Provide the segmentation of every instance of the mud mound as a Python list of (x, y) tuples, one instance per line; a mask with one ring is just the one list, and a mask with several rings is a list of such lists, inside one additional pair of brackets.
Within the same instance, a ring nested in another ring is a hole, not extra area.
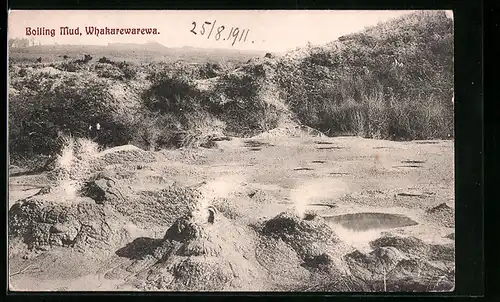
[(344, 258), (353, 276), (362, 280), (375, 291), (428, 291), (432, 290), (445, 291), (452, 289), (454, 282), (454, 272), (453, 263), (455, 259), (453, 245), (438, 245), (426, 244), (421, 240), (414, 237), (407, 237), (387, 236), (375, 240), (370, 243), (374, 250), (367, 254), (357, 251), (347, 254)]
[[(148, 242), (149, 246), (138, 248), (132, 247), (140, 256), (131, 253), (125, 254), (123, 250), (119, 253), (138, 259), (127, 267), (121, 268), (134, 274), (133, 278), (129, 277), (130, 282), (139, 288), (151, 290), (200, 290), (211, 291), (224, 290), (228, 288), (240, 288), (245, 284), (252, 284), (251, 280), (258, 275), (258, 271), (248, 259), (252, 248), (241, 241), (241, 231), (224, 218), (220, 217), (212, 223), (199, 221), (191, 215), (177, 219), (167, 231), (163, 239), (159, 240), (152, 240)], [(118, 275), (117, 271), (111, 274)]]
[(303, 266), (304, 260), (300, 258), (293, 248), (282, 240), (274, 240), (264, 237), (260, 241), (255, 250), (255, 257), (257, 261), (262, 267), (266, 269), (269, 276), (273, 281), (278, 282), (284, 286), (292, 287), (298, 283), (308, 278), (310, 274), (308, 270)]
[(430, 246), (422, 241), (422, 240), (415, 237), (407, 237), (393, 236), (389, 235), (377, 239), (371, 242), (370, 241), (370, 246), (375, 249), (382, 247), (393, 247), (404, 253), (414, 255), (416, 256), (421, 255), (426, 255), (430, 250)]
[(145, 151), (134, 146), (130, 145), (126, 145), (106, 150), (98, 154), (98, 161), (100, 166), (103, 167), (110, 165), (117, 164), (122, 164), (128, 162), (134, 162), (147, 163), (156, 162), (157, 158), (154, 152), (149, 151)]
[(193, 211), (199, 200), (202, 197), (200, 191), (194, 188), (189, 188), (183, 187), (174, 183), (164, 189), (152, 191), (147, 190), (138, 192), (134, 195), (127, 196), (124, 200), (113, 199), (109, 202), (110, 206), (123, 215), (129, 217), (131, 222), (142, 228), (147, 228), (151, 226), (166, 226), (170, 225), (180, 216), (185, 215)]
[(34, 199), (24, 200), (12, 206), (9, 212), (9, 238), (21, 238), (30, 250), (37, 249), (46, 250), (54, 246), (74, 247), (81, 251), (92, 249), (107, 249), (115, 243), (127, 236), (120, 232), (124, 230), (111, 228), (113, 224), (111, 220), (112, 216), (104, 207), (97, 204), (92, 200), (84, 199), (77, 203), (67, 204), (32, 198)]
[[(347, 247), (342, 243), (334, 232), (321, 217), (313, 215), (309, 215), (308, 219), (302, 219), (296, 215), (284, 212), (265, 222), (260, 231), (263, 235), (276, 240), (281, 240), (292, 248), (303, 261), (306, 266), (314, 262), (313, 259), (318, 259), (322, 257), (335, 260), (328, 264), (334, 264), (340, 267), (341, 263), (337, 260)], [(314, 268), (314, 264), (311, 268)]]
[[(452, 291), (454, 288), (454, 270), (444, 270), (433, 265), (432, 263), (415, 259), (404, 260), (400, 261), (396, 267), (386, 275), (385, 287), (387, 291), (404, 292), (417, 292), (440, 291)], [(379, 281), (375, 286), (383, 289), (383, 282)]]
[(426, 215), (427, 219), (432, 221), (442, 226), (450, 228), (454, 228), (455, 224), (454, 219), (454, 212), (453, 208), (452, 208), (445, 203), (443, 203), (435, 207), (431, 208), (426, 211)]
[(395, 268), (400, 261), (408, 258), (404, 253), (393, 247), (381, 247), (368, 254), (361, 253), (360, 251), (355, 251), (345, 256), (345, 259), (349, 266), (352, 274), (368, 282), (372, 282), (379, 279), (385, 274)]
[(100, 204), (117, 199), (121, 201), (126, 200), (120, 190), (116, 186), (116, 182), (111, 178), (106, 177), (102, 175), (98, 175), (90, 180), (84, 183), (80, 191), (80, 195), (92, 198), (95, 202)]
[(259, 204), (272, 204), (276, 202), (276, 201), (275, 197), (265, 191), (260, 189), (258, 189), (251, 191), (248, 195), (248, 196), (252, 201), (253, 202)]
[(454, 245), (452, 244), (440, 245), (428, 244), (419, 239), (414, 237), (385, 236), (372, 241), (370, 244), (372, 248), (393, 247), (408, 255), (435, 261), (454, 261), (455, 257)]
[(231, 199), (225, 198), (221, 198), (212, 202), (213, 206), (214, 205), (218, 212), (222, 213), (226, 218), (233, 219), (237, 219), (242, 217), (243, 215), (242, 211), (238, 205), (231, 201)]
[(393, 247), (381, 247), (368, 254), (364, 254), (358, 251), (356, 251), (345, 256), (346, 261), (353, 276), (359, 279), (369, 287), (369, 291), (407, 291), (411, 292), (436, 290), (437, 291), (447, 291), (453, 289), (454, 279), (454, 270), (443, 269), (426, 260), (409, 256), (405, 254)]

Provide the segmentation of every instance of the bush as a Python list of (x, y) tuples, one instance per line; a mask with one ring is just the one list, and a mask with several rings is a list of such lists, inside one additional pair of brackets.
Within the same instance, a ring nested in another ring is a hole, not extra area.
[(105, 63), (99, 63), (94, 66), (96, 74), (100, 77), (121, 80), (125, 79), (125, 75), (120, 68), (117, 67), (113, 65)]
[(137, 120), (134, 123), (134, 130), (132, 141), (133, 144), (147, 150), (156, 150), (160, 148), (171, 147), (177, 145), (177, 134), (182, 128), (180, 121), (172, 115), (147, 112), (142, 115), (139, 115)]
[(287, 113), (287, 109), (280, 100), (278, 91), (274, 81), (273, 66), (250, 63), (243, 66), (242, 70), (229, 73), (221, 77), (214, 87), (209, 96), (211, 104), (220, 108), (215, 114), (228, 125), (228, 133), (237, 136), (254, 135), (261, 132), (270, 130), (276, 127)]
[(303, 58), (295, 59), (281, 58), (278, 63), (278, 81), (283, 99), (304, 124), (331, 135), (346, 134), (354, 134), (371, 137), (395, 139), (447, 138), (453, 131), (453, 108), (450, 102), (453, 85), (453, 23), (443, 12), (419, 12), (367, 29), (362, 32), (342, 37), (337, 41), (326, 46), (308, 48)]
[(60, 146), (57, 139), (63, 134), (70, 134), (75, 137), (88, 137), (88, 125), (95, 125), (98, 121), (103, 128), (101, 135), (96, 138), (97, 142), (105, 146), (126, 144), (130, 139), (130, 131), (125, 131), (129, 125), (124, 124), (118, 117), (122, 115), (127, 116), (135, 113), (116, 100), (110, 92), (110, 86), (107, 82), (88, 75), (59, 74), (51, 77), (40, 77), (36, 72), (21, 78), (12, 79), (11, 85), (19, 92), (9, 96), (9, 153), (14, 154), (54, 154), (59, 150)]
[(124, 62), (117, 63), (116, 66), (122, 71), (124, 79), (125, 79), (129, 80), (134, 79), (137, 74), (137, 70), (136, 67), (131, 64), (127, 62), (123, 61)]
[(226, 124), (209, 113), (198, 112), (186, 114), (183, 118), (183, 128), (176, 131), (176, 147), (212, 147), (211, 143), (213, 139), (224, 135)]
[(198, 90), (194, 81), (181, 71), (175, 71), (165, 70), (165, 71), (151, 74), (149, 77), (152, 83), (151, 87), (143, 93), (143, 97), (144, 103), (147, 108), (154, 112), (160, 112), (166, 114), (182, 115), (185, 112), (191, 111), (199, 109), (202, 93)]
[(131, 80), (135, 78), (137, 74), (137, 68), (131, 64), (124, 61), (122, 62), (115, 62), (105, 57), (101, 57), (98, 61), (94, 68), (100, 77), (116, 79), (121, 80)]

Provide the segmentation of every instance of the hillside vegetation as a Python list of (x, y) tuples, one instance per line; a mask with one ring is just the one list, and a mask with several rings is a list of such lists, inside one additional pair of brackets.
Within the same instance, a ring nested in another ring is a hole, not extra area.
[(232, 61), (211, 61), (195, 64), (176, 61), (143, 63), (131, 60), (118, 59), (117, 55), (89, 54), (95, 57), (55, 59), (49, 63), (42, 57), (41, 62), (13, 60), (13, 53), (9, 53), (9, 150), (12, 164), (19, 164), (28, 158), (53, 154), (59, 150), (61, 137), (68, 134), (77, 137), (88, 136), (88, 126), (100, 123), (103, 128), (96, 140), (102, 146), (111, 146), (129, 143), (148, 149), (188, 146), (209, 146), (213, 139), (224, 136), (252, 136), (290, 123), (307, 125), (330, 135), (358, 135), (363, 137), (399, 140), (448, 138), (453, 132), (453, 106), (450, 101), (453, 94), (453, 22), (442, 11), (414, 13), (339, 39), (323, 46), (310, 46), (279, 56), (255, 57), (243, 63)]

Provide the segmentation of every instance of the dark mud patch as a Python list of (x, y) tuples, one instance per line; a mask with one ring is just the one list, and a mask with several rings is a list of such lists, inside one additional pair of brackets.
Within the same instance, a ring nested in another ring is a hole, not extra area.
[(244, 142), (245, 147), (255, 148), (257, 147), (261, 147), (268, 146), (266, 147), (275, 146), (269, 143), (255, 140), (248, 140)]
[(393, 166), (393, 168), (421, 168), (424, 166), (420, 165), (401, 165), (397, 166)]
[(306, 167), (297, 167), (299, 168), (294, 168), (294, 171), (310, 171), (314, 170), (314, 169)]
[(421, 164), (425, 163), (425, 161), (419, 160), (403, 160), (405, 161), (401, 161), (401, 163), (412, 164)]
[(344, 147), (332, 146), (328, 147), (318, 147), (315, 149), (322, 150), (327, 150), (338, 149), (336, 150), (344, 149)]
[(139, 237), (130, 243), (116, 251), (115, 254), (118, 256), (138, 260), (142, 259), (148, 255), (153, 254), (154, 250), (161, 245), (162, 241), (161, 239), (157, 239), (145, 237)]
[(396, 194), (398, 195), (396, 196), (409, 197), (415, 197), (424, 198), (432, 196), (436, 195), (435, 194), (434, 192), (401, 192)]
[(313, 160), (312, 163), (321, 164), (327, 163), (325, 162), (327, 161), (322, 160)]
[(230, 137), (224, 136), (222, 137), (216, 137), (211, 140), (215, 142), (222, 141), (230, 141), (233, 139)]
[(392, 147), (387, 147), (382, 146), (378, 147), (373, 147), (373, 149), (395, 149)]
[(313, 204), (308, 204), (308, 206), (316, 206), (323, 207), (332, 208), (336, 208), (338, 207), (337, 204), (332, 204), (316, 203), (311, 203)]
[(417, 225), (418, 223), (404, 215), (383, 213), (355, 213), (353, 214), (347, 214), (335, 216), (330, 216), (322, 217), (331, 225), (339, 225), (349, 230), (353, 231), (364, 232), (362, 231), (376, 230), (389, 229)]
[(336, 175), (340, 176), (345, 175), (350, 175), (350, 173), (344, 172), (332, 172), (328, 174), (332, 175)]
[(331, 142), (321, 141), (317, 141), (314, 143), (321, 145), (330, 145), (334, 144)]
[(262, 148), (250, 148), (250, 151), (258, 151), (262, 150)]

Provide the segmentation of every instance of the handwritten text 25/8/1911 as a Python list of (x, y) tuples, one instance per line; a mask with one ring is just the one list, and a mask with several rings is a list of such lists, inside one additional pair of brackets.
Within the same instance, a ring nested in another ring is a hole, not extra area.
[[(207, 35), (207, 39), (210, 39), (212, 37), (217, 41), (221, 40), (226, 41), (230, 41), (232, 46), (237, 42), (246, 42), (248, 37), (249, 29), (241, 29), (237, 27), (232, 27), (228, 32), (225, 26), (223, 25), (216, 27), (216, 19), (212, 22), (206, 21), (199, 26), (194, 20), (191, 25), (192, 25), (190, 32), (196, 35), (200, 34), (202, 36)], [(254, 43), (254, 41), (251, 42)]]

